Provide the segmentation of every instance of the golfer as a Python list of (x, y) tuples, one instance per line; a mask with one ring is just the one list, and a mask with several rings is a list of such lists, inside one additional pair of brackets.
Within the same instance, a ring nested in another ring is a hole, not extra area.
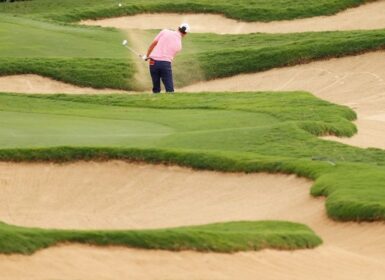
[(144, 59), (149, 61), (150, 74), (151, 74), (153, 86), (153, 93), (159, 93), (161, 90), (160, 79), (163, 83), (166, 91), (170, 93), (174, 92), (174, 88), (172, 70), (172, 66), (171, 64), (175, 56), (182, 48), (182, 38), (189, 32), (190, 28), (187, 23), (184, 23), (179, 26), (178, 31), (166, 30), (168, 29), (163, 30), (157, 35), (147, 51), (147, 56), (144, 57)]

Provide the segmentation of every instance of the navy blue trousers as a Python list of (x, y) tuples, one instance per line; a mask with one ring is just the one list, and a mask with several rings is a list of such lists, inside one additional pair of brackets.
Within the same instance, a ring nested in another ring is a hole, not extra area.
[(153, 85), (153, 93), (159, 93), (161, 90), (161, 86), (160, 81), (162, 80), (163, 83), (166, 90), (166, 92), (174, 92), (173, 78), (172, 71), (171, 62), (165, 61), (158, 61), (152, 60), (150, 63), (150, 71), (152, 79)]

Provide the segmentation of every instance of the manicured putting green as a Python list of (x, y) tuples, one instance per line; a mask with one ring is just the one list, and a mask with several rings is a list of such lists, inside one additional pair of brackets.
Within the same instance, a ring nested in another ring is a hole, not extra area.
[(74, 145), (83, 146), (130, 146), (132, 145), (139, 146), (153, 142), (172, 133), (173, 129), (163, 125), (144, 121), (107, 119), (46, 114), (30, 113), (0, 112), (0, 145), (3, 147), (36, 147), (59, 146), (70, 146)]
[[(233, 133), (243, 130), (252, 130), (280, 123), (276, 118), (267, 114), (251, 112), (240, 112), (226, 110), (180, 109), (132, 108), (123, 109), (119, 107), (94, 104), (86, 104), (62, 101), (58, 102), (30, 97), (1, 95), (0, 99), (4, 102), (0, 106), (0, 124), (0, 145), (4, 148), (74, 146), (101, 147), (117, 146), (126, 147), (148, 147), (172, 145), (178, 146), (182, 145), (199, 146), (203, 148), (227, 140), (223, 138), (214, 137), (210, 143), (205, 135), (210, 134)], [(171, 103), (175, 96), (168, 96)], [(203, 136), (203, 142), (197, 140)], [(155, 102), (157, 97), (153, 97)]]

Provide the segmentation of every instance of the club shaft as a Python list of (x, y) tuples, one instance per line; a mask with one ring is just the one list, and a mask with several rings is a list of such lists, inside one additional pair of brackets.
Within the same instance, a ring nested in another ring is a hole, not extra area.
[(129, 46), (125, 45), (126, 48), (130, 50), (130, 51), (136, 55), (141, 57), (141, 54), (140, 54), (131, 48)]

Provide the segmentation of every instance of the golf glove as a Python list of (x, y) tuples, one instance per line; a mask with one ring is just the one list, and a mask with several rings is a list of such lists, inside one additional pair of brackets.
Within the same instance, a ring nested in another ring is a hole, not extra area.
[(141, 58), (145, 61), (147, 61), (149, 59), (146, 55), (142, 55)]

